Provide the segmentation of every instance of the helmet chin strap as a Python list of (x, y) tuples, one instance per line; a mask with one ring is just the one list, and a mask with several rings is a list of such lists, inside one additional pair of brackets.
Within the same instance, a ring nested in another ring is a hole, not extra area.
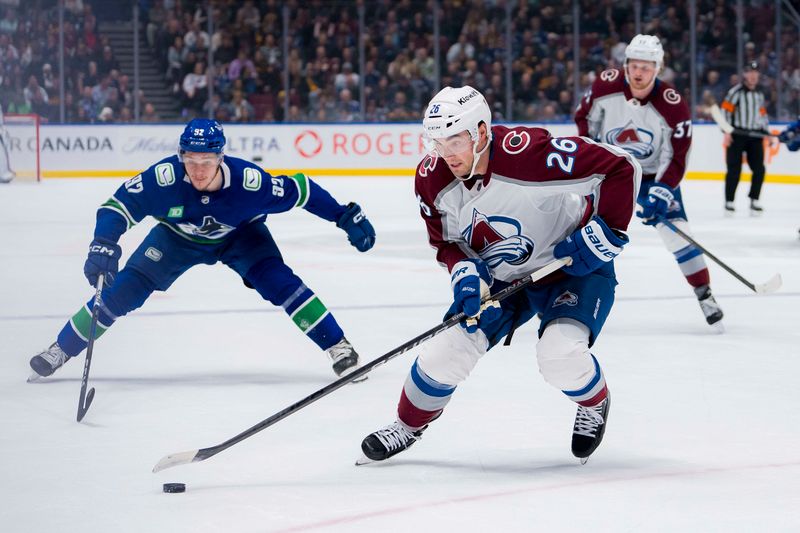
[(487, 136), (487, 141), (484, 147), (478, 153), (477, 148), (477, 143), (474, 144), (472, 149), (473, 157), (473, 161), (469, 175), (465, 177), (456, 176), (456, 178), (462, 181), (467, 181), (472, 178), (474, 174), (479, 161), (481, 156), (485, 153), (490, 144), (490, 140)]

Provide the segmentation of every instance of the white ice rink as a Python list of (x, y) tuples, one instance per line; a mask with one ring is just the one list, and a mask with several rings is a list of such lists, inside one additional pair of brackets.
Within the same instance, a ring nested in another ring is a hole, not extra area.
[[(615, 307), (593, 351), (603, 365), (614, 399), (604, 443), (583, 467), (568, 450), (575, 406), (539, 376), (535, 359), (536, 323), (518, 330), (512, 346), (493, 349), (458, 390), (445, 413), (412, 449), (382, 464), (354, 467), (362, 437), (393, 420), (400, 390), (414, 356), (409, 352), (376, 369), (365, 383), (346, 387), (209, 460), (152, 474), (152, 466), (165, 454), (216, 445), (334, 380), (327, 358), (280, 311), (263, 301), (224, 266), (195, 268), (179, 279), (168, 293), (157, 293), (137, 312), (121, 320), (96, 344), (90, 380), (98, 394), (83, 424), (75, 423), (83, 355), (40, 384), (26, 384), (29, 358), (50, 344), (66, 319), (93, 293), (81, 273), (97, 207), (121, 182), (116, 180), (52, 180), (39, 184), (12, 183), (0, 189), (0, 532), (138, 532), (421, 531), (800, 532), (800, 410), (798, 406), (800, 289), (800, 186), (767, 183), (762, 198), (766, 211), (761, 219), (746, 215), (747, 184), (740, 185), (737, 217), (722, 218), (722, 182), (685, 182), (683, 191), (697, 240), (753, 282), (761, 282), (780, 271), (785, 283), (777, 294), (757, 296), (715, 264), (709, 263), (716, 295), (725, 312), (726, 333), (718, 336), (706, 325), (693, 294), (654, 231), (633, 221), (630, 244), (617, 262), (619, 284)], [(376, 358), (438, 323), (450, 299), (449, 280), (429, 249), (409, 178), (318, 179), (341, 201), (360, 201), (378, 232), (377, 246), (365, 255), (354, 251), (341, 231), (303, 211), (271, 217), (268, 223), (288, 262), (328, 305), (364, 359)], [(147, 231), (148, 223), (123, 236), (123, 248), (130, 252)], [(162, 494), (163, 482), (186, 482), (185, 494)]]

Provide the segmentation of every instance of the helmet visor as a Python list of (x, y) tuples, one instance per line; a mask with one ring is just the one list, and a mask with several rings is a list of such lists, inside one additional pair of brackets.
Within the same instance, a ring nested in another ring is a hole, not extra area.
[(439, 156), (444, 158), (463, 153), (472, 153), (474, 144), (469, 132), (464, 132), (445, 138), (441, 138), (433, 139), (428, 136), (424, 136), (424, 141), (426, 146), (429, 151)]
[(222, 158), (222, 154), (218, 154), (206, 152), (182, 152), (180, 155), (180, 159), (183, 164), (190, 167), (202, 169), (208, 169), (216, 167), (220, 162)]

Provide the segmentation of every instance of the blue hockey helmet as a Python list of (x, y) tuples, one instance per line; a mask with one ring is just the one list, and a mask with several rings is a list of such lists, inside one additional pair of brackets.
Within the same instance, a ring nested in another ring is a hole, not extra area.
[(222, 153), (226, 141), (222, 127), (217, 121), (208, 119), (201, 119), (197, 118), (190, 121), (186, 126), (180, 138), (179, 144), (181, 152), (191, 152)]

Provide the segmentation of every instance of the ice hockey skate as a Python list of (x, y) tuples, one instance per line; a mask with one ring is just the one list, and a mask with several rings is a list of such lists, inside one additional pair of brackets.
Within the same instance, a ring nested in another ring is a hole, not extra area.
[(605, 400), (594, 406), (590, 407), (578, 406), (573, 432), (572, 443), (572, 454), (581, 459), (581, 464), (586, 464), (590, 455), (595, 451), (602, 441), (607, 423), (610, 405), (610, 394), (608, 394)]
[(66, 362), (69, 358), (63, 351), (56, 341), (46, 350), (32, 357), (30, 361), (30, 365), (33, 371), (27, 381), (32, 382), (36, 381), (42, 377), (47, 377), (51, 375)]
[(697, 294), (698, 301), (708, 324), (715, 328), (720, 333), (724, 332), (724, 327), (721, 321), (724, 315), (722, 309), (716, 301), (708, 285), (704, 285), (694, 289), (696, 296)]
[[(342, 377), (349, 375), (360, 367), (359, 360), (359, 356), (347, 339), (343, 337), (342, 340), (327, 350), (330, 357), (333, 362), (332, 367), (337, 376)], [(363, 382), (369, 376), (365, 375), (353, 380), (353, 382)]]
[(427, 427), (427, 425), (416, 431), (412, 431), (404, 424), (397, 419), (395, 422), (367, 436), (362, 442), (361, 446), (363, 454), (356, 462), (356, 466), (362, 465), (385, 460), (411, 447), (415, 442), (421, 438), (421, 434)]

